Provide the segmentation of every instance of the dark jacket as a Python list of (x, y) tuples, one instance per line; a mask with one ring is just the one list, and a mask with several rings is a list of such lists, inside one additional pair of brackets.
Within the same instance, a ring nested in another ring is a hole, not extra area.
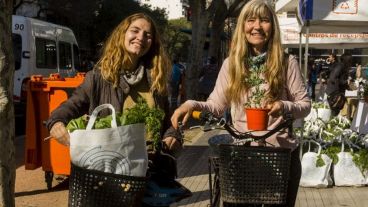
[[(70, 120), (81, 116), (85, 114), (91, 114), (94, 109), (101, 104), (108, 103), (112, 104), (117, 112), (121, 112), (126, 95), (129, 93), (130, 87), (123, 77), (120, 78), (118, 87), (113, 88), (113, 84), (103, 79), (99, 70), (88, 71), (82, 84), (75, 89), (72, 96), (52, 112), (46, 124), (47, 128), (50, 130), (54, 123), (60, 121), (67, 125)], [(165, 112), (165, 117), (162, 126), (161, 138), (171, 136), (178, 139), (180, 136), (178, 132), (171, 126), (169, 108), (168, 97), (153, 93), (155, 104)], [(152, 83), (149, 71), (145, 70), (146, 78), (150, 86)], [(101, 116), (108, 115), (110, 112), (107, 110), (101, 112)]]
[(326, 94), (329, 95), (335, 92), (343, 92), (346, 90), (347, 84), (348, 74), (348, 70), (344, 67), (345, 66), (341, 63), (336, 62), (332, 64), (330, 68), (330, 72), (329, 77), (327, 81)]

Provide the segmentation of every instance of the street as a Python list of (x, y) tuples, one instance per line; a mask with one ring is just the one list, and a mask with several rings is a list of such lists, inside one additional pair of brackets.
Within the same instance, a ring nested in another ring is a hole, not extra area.
[(50, 206), (51, 203), (53, 207), (63, 207), (67, 206), (68, 191), (68, 187), (67, 182), (63, 182), (59, 183), (55, 177), (53, 183), (53, 188), (51, 191), (47, 190), (43, 170), (39, 168), (35, 170), (25, 170), (24, 163), (24, 141), (25, 135), (15, 137), (16, 157), (16, 174), (15, 197), (15, 206), (20, 207), (41, 207)]

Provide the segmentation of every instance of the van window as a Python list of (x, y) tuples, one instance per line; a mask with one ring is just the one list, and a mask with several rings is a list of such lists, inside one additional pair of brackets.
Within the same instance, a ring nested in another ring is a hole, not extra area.
[(37, 68), (48, 69), (56, 69), (57, 64), (56, 51), (56, 45), (55, 41), (36, 37), (36, 66)]
[(73, 57), (74, 61), (74, 68), (79, 71), (81, 68), (79, 53), (79, 49), (77, 45), (73, 44), (73, 53), (74, 59)]
[(13, 51), (15, 67), (15, 70), (19, 70), (21, 66), (21, 62), (22, 46), (22, 40), (21, 35), (17, 34), (12, 34)]
[(72, 67), (72, 55), (71, 46), (69, 43), (65, 42), (60, 42), (58, 43), (59, 49), (59, 65), (60, 69), (71, 69)]

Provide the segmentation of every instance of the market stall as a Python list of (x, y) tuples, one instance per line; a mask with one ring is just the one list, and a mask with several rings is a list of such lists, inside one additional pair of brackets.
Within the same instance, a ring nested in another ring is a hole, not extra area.
[[(308, 37), (309, 39), (308, 46), (312, 48), (321, 49), (345, 49), (364, 48), (368, 48), (368, 34), (362, 33), (323, 33), (319, 32), (317, 33), (310, 33)], [(287, 48), (298, 48), (302, 45), (299, 44), (306, 45), (306, 34), (302, 34), (300, 39), (301, 26), (298, 21), (296, 17), (289, 17), (283, 13), (283, 15), (279, 14), (278, 19), (280, 26), (282, 44)]]
[(300, 25), (301, 35), (306, 34), (305, 45), (304, 72), (306, 75), (308, 58), (309, 38), (309, 33), (356, 33), (363, 34), (368, 32), (368, 14), (366, 10), (366, 5), (368, 5), (368, 0), (327, 0), (323, 1), (305, 0), (300, 0), (297, 9), (297, 14)]
[[(326, 187), (331, 185), (346, 186), (364, 186), (368, 184), (368, 148), (367, 121), (368, 107), (361, 101), (353, 122), (342, 116), (332, 117), (328, 115), (328, 105), (323, 103), (315, 103), (311, 113), (305, 120), (304, 127), (299, 130), (302, 143), (308, 143), (300, 149), (304, 149), (302, 159), (302, 176), (301, 185), (309, 187)], [(308, 48), (317, 44), (321, 44), (323, 48), (358, 48), (359, 46), (352, 44), (359, 39), (366, 39), (366, 35), (368, 31), (368, 14), (366, 9), (368, 4), (368, 0), (327, 0), (323, 1), (303, 0), (281, 0), (276, 3), (276, 11), (288, 10), (297, 12), (299, 28), (299, 39), (300, 57), (301, 55), (301, 46), (305, 45), (304, 72), (306, 75), (308, 58)], [(327, 39), (331, 37), (334, 39), (339, 38), (342, 44), (331, 42), (324, 45), (322, 39)], [(328, 176), (332, 176), (334, 183), (330, 182)], [(331, 160), (325, 159), (323, 155), (327, 155)], [(314, 144), (315, 153), (310, 147)], [(327, 35), (310, 35), (312, 34), (329, 34)], [(361, 47), (366, 47), (365, 43), (362, 43)], [(326, 181), (321, 184), (321, 180)], [(291, 25), (283, 25), (287, 27)]]

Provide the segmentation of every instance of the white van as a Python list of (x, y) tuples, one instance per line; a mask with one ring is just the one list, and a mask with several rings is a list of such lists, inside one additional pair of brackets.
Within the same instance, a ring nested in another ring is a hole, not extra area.
[(14, 100), (15, 104), (19, 103), (25, 100), (25, 97), (27, 88), (26, 82), (30, 77), (32, 75), (42, 75), (47, 77), (52, 73), (60, 73), (63, 77), (74, 75), (76, 71), (80, 68), (79, 51), (78, 45), (74, 34), (72, 30), (66, 27), (43, 21), (22, 16), (12, 15), (12, 33), (14, 56), (15, 61), (14, 84)]

